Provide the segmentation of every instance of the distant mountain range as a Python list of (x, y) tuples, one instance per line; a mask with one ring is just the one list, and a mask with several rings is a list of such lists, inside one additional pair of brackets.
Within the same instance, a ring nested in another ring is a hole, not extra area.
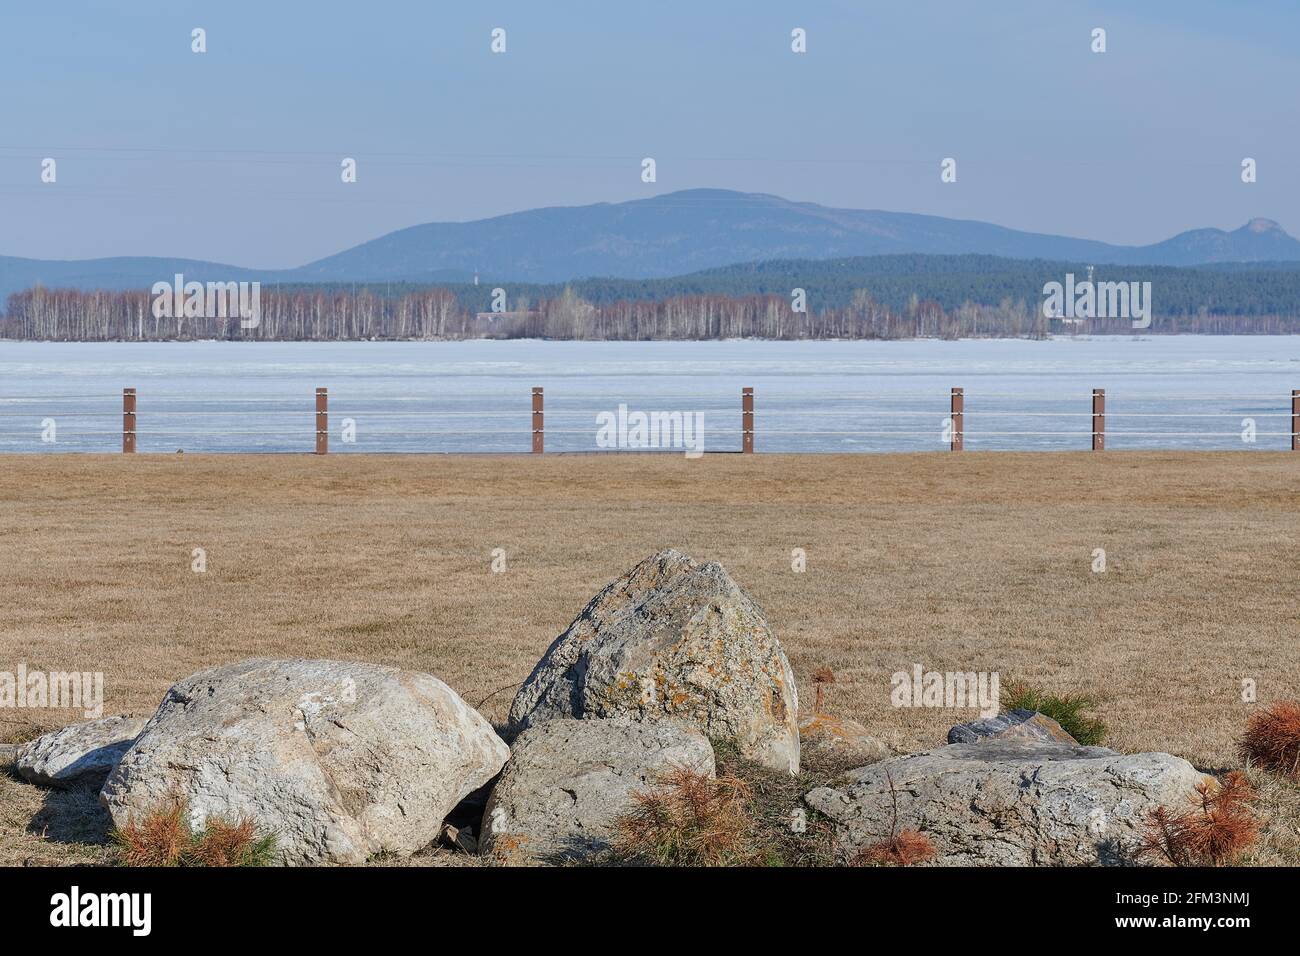
[(839, 209), (762, 194), (698, 188), (627, 202), (536, 209), (467, 223), (430, 223), (402, 229), (293, 270), (261, 270), (186, 259), (135, 257), (66, 261), (0, 257), (0, 305), (9, 293), (33, 286), (120, 289), (147, 287), (180, 271), (189, 280), (259, 280), (265, 283), (405, 282), (453, 283), (469, 281), (476, 272), (487, 281), (559, 282), (595, 276), (634, 279), (670, 277), (733, 264), (783, 259), (826, 259), (894, 254), (970, 254), (1102, 264), (1188, 266), (1235, 263), (1300, 261), (1300, 243), (1270, 219), (1254, 219), (1232, 232), (1211, 228), (1191, 230), (1150, 246), (1128, 246), (1015, 230), (983, 222), (886, 211)]

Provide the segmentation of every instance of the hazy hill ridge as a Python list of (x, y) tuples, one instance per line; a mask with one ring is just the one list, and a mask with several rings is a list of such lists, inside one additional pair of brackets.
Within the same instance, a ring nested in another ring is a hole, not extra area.
[(1195, 229), (1148, 246), (1122, 246), (1062, 236), (1023, 232), (983, 222), (876, 210), (839, 209), (762, 194), (697, 188), (628, 202), (536, 209), (465, 223), (428, 223), (399, 230), (295, 269), (264, 270), (183, 259), (140, 257), (68, 261), (0, 257), (0, 296), (32, 286), (121, 289), (146, 287), (182, 271), (186, 278), (308, 283), (378, 281), (441, 282), (467, 281), (476, 272), (494, 281), (556, 282), (587, 277), (650, 278), (674, 276), (733, 264), (782, 259), (826, 259), (894, 254), (980, 254), (1000, 257), (1113, 264), (1182, 266), (1233, 262), (1300, 261), (1300, 243), (1269, 219), (1254, 219), (1237, 230)]

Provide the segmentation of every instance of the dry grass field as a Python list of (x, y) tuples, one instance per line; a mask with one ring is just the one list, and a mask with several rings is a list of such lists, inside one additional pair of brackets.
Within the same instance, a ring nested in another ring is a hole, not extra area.
[[(1296, 594), (1300, 581), (1300, 455), (1281, 453), (972, 453), (881, 456), (717, 455), (697, 460), (655, 455), (473, 457), (401, 456), (0, 456), (0, 669), (103, 671), (106, 713), (150, 714), (170, 682), (208, 666), (252, 656), (317, 656), (367, 660), (435, 673), (496, 721), (539, 656), (595, 591), (645, 555), (668, 545), (723, 564), (765, 609), (789, 655), (804, 701), (812, 700), (811, 672), (824, 664), (836, 672), (826, 709), (858, 720), (895, 745), (915, 750), (942, 743), (949, 726), (975, 714), (890, 707), (890, 674), (919, 663), (929, 670), (995, 671), (1054, 691), (1094, 693), (1116, 749), (1169, 751), (1208, 769), (1234, 765), (1233, 743), (1254, 706), (1241, 702), (1242, 679), (1256, 679), (1260, 703), (1300, 697)], [(95, 847), (39, 839), (41, 813), (54, 820), (59, 798), (0, 775), (0, 862), (96, 860)], [(72, 711), (0, 710), (0, 742), (84, 718)], [(194, 548), (207, 551), (207, 572), (190, 570)], [(507, 571), (491, 572), (491, 552), (505, 550)], [(790, 567), (796, 547), (807, 551), (806, 573)], [(1106, 551), (1106, 573), (1091, 570), (1097, 548)]]

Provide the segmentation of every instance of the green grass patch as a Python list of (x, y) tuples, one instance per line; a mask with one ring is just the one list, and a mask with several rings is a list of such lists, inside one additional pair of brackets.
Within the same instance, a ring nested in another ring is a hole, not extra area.
[(1048, 693), (1021, 681), (1014, 681), (1002, 693), (1001, 706), (1008, 711), (1020, 709), (1035, 711), (1053, 719), (1081, 745), (1089, 746), (1102, 745), (1107, 731), (1106, 723), (1100, 718), (1086, 715), (1083, 711), (1094, 710), (1100, 705), (1099, 699), (1091, 695), (1079, 694), (1060, 696)]

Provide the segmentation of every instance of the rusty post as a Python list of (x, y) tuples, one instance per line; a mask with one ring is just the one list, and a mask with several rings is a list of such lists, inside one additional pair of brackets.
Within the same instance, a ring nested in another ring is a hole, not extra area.
[(123, 388), (123, 420), (122, 449), (123, 453), (134, 453), (136, 449), (136, 388)]
[(961, 451), (964, 447), (964, 389), (954, 386), (951, 391), (951, 424), (952, 428), (950, 450), (955, 451)]
[(532, 392), (532, 454), (544, 454), (544, 387), (533, 387)]
[(1291, 450), (1296, 451), (1300, 451), (1300, 389), (1293, 389), (1291, 394), (1292, 400), (1292, 407), (1291, 422), (1292, 426), (1291, 443)]
[(1092, 442), (1091, 447), (1093, 451), (1100, 451), (1105, 449), (1105, 389), (1092, 389)]
[(317, 388), (315, 413), (316, 417), (316, 431), (315, 454), (323, 455), (328, 453), (328, 388)]
[(742, 390), (742, 452), (752, 454), (754, 450), (754, 388), (745, 386)]

